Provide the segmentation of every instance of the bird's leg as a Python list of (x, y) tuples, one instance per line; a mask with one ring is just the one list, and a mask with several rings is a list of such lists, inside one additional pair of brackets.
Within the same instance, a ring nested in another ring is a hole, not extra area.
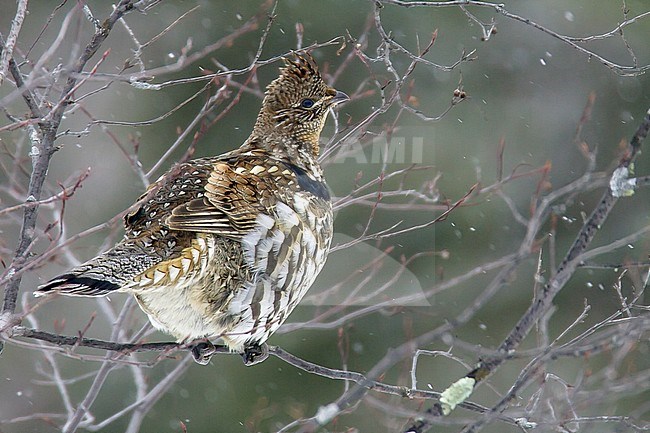
[(191, 352), (194, 359), (198, 364), (204, 365), (208, 364), (212, 355), (217, 352), (216, 348), (209, 340), (205, 340), (193, 345), (191, 349)]
[(260, 363), (266, 359), (269, 356), (268, 345), (265, 343), (261, 344), (255, 344), (246, 346), (242, 355), (243, 361), (246, 366), (251, 366)]

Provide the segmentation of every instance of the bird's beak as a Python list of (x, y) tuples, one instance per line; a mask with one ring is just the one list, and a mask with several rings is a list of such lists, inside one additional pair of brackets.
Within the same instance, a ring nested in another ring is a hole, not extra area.
[(335, 105), (337, 104), (346, 102), (350, 100), (350, 97), (345, 93), (340, 91), (336, 91), (336, 93), (332, 98), (330, 101), (331, 104)]

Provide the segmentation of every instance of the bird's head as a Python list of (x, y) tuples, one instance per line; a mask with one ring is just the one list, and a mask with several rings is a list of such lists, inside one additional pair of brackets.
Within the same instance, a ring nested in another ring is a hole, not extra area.
[(312, 150), (317, 156), (318, 152), (318, 141), (330, 108), (349, 99), (347, 95), (327, 85), (322, 78), (314, 61), (309, 54), (297, 55), (294, 61), (285, 59), (285, 67), (281, 68), (280, 76), (268, 85), (262, 107), (255, 127), (258, 133), (275, 135), (280, 134), (312, 145)]

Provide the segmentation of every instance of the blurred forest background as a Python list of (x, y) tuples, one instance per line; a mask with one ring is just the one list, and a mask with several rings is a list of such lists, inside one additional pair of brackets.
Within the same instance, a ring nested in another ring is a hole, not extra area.
[[(182, 158), (215, 155), (240, 146), (252, 128), (265, 86), (276, 76), (283, 55), (308, 46), (327, 80), (353, 97), (330, 118), (323, 134), (325, 171), (336, 205), (334, 252), (307, 297), (269, 343), (320, 366), (366, 374), (397, 347), (443, 325), (451, 328), (392, 364), (373, 379), (410, 389), (441, 392), (497, 348), (530, 305), (535, 290), (549, 279), (607, 186), (608, 179), (650, 105), (650, 5), (644, 1), (545, 0), (503, 1), (505, 14), (490, 6), (449, 4), (417, 7), (357, 0), (250, 2), (165, 0), (144, 2), (117, 22), (83, 70), (61, 123), (42, 194), (35, 233), (21, 278), (17, 309), (23, 326), (59, 334), (125, 342), (136, 334), (144, 341), (170, 341), (168, 336), (148, 330), (144, 314), (121, 294), (106, 299), (58, 298), (39, 305), (31, 293), (36, 286), (109, 247), (122, 236), (120, 216), (157, 177)], [(194, 365), (186, 351), (137, 353), (110, 360), (112, 351), (71, 346), (60, 348), (6, 330), (0, 361), (0, 431), (9, 433), (70, 431), (241, 432), (308, 431), (302, 420), (326, 420), (325, 432), (405, 431), (436, 399), (422, 395), (411, 398), (371, 390), (332, 419), (316, 417), (355, 384), (311, 374), (274, 356), (250, 368), (236, 355), (216, 355), (208, 366)], [(633, 196), (621, 198), (589, 248), (603, 247), (578, 268), (553, 301), (553, 307), (517, 349), (521, 355), (505, 362), (468, 400), (490, 409), (505, 395), (528, 363), (545, 349), (572, 342), (572, 338), (603, 336), (593, 348), (545, 360), (516, 393), (504, 415), (478, 427), (482, 412), (461, 407), (435, 424), (432, 431), (647, 431), (650, 427), (650, 326), (648, 284), (650, 240), (650, 190), (640, 187)], [(94, 35), (91, 13), (100, 23), (114, 11), (109, 1), (29, 2), (12, 55), (46, 112), (56, 107), (69, 70)], [(6, 66), (0, 92), (0, 254), (3, 291), (16, 275), (15, 251), (19, 244), (38, 131), (29, 110)], [(557, 198), (540, 220), (533, 247), (515, 260), (539, 201), (587, 174), (591, 177)], [(6, 42), (20, 1), (0, 0), (0, 33)], [(481, 305), (471, 308), (502, 269), (516, 260), (517, 266)], [(648, 176), (650, 161), (647, 151), (634, 162), (633, 176)], [(516, 417), (538, 424), (516, 425)], [(459, 205), (438, 221), (432, 222), (455, 204)]]

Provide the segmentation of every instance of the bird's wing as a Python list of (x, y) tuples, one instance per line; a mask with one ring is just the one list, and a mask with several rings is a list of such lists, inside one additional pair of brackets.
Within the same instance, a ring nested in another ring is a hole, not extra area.
[[(269, 167), (265, 167), (262, 162), (256, 158), (238, 158), (233, 160), (223, 159), (215, 161), (203, 187), (203, 192), (187, 202), (174, 207), (164, 223), (169, 229), (209, 233), (236, 239), (240, 239), (255, 226), (259, 213), (265, 213), (276, 202), (274, 183), (279, 179), (272, 173), (281, 169), (277, 166), (269, 172)], [(284, 176), (294, 176), (293, 172), (286, 171)]]

